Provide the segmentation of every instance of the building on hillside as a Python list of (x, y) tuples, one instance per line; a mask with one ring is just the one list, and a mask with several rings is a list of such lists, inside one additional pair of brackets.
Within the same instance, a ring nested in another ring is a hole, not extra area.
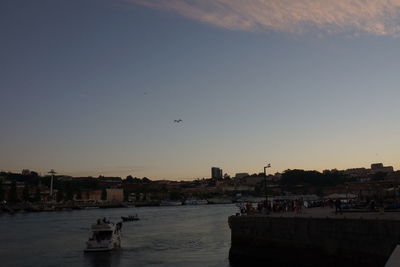
[(123, 189), (109, 188), (106, 189), (107, 195), (107, 200), (110, 201), (115, 201), (122, 202), (124, 199)]
[(21, 173), (22, 175), (27, 176), (31, 174), (29, 173), (31, 173), (29, 169), (23, 169)]
[[(10, 181), (5, 181), (7, 182), (2, 182), (3, 189), (5, 194), (4, 193), (4, 198), (7, 200), (9, 198), (10, 190), (11, 192), (12, 182)], [(16, 188), (17, 198), (18, 200), (22, 200), (23, 192), (25, 185), (23, 182), (16, 182)]]
[(99, 201), (101, 200), (101, 196), (102, 190), (91, 190), (89, 191), (84, 192), (86, 193), (82, 193), (82, 198), (83, 200), (94, 201)]
[(255, 187), (254, 186), (246, 185), (223, 185), (219, 187), (218, 187), (220, 191), (225, 192), (243, 191), (255, 191)]
[(263, 183), (265, 179), (265, 177), (259, 176), (249, 176), (242, 178), (240, 183), (242, 184), (254, 186), (258, 184)]
[(119, 188), (123, 187), (122, 186), (122, 178), (120, 177), (107, 177), (99, 176), (101, 177), (97, 178), (99, 183), (102, 187)]
[(57, 176), (57, 180), (60, 181), (72, 181), (74, 178), (71, 176), (61, 175), (63, 176)]
[(349, 176), (350, 177), (356, 177), (363, 181), (367, 181), (370, 180), (370, 175), (373, 175), (377, 173), (383, 173), (390, 174), (394, 172), (394, 170), (392, 166), (384, 166), (383, 163), (372, 163), (370, 169), (364, 168), (355, 168), (347, 169), (343, 171), (344, 174)]
[(343, 171), (344, 174), (349, 176), (350, 177), (357, 177), (368, 176), (370, 174), (370, 170), (365, 168), (351, 168)]
[(247, 184), (243, 184), (228, 182), (219, 182), (218, 184), (217, 182), (217, 187), (218, 191), (223, 192), (244, 191), (255, 191), (255, 186), (253, 185)]
[(236, 173), (234, 179), (238, 180), (245, 177), (249, 176), (249, 173)]
[(400, 182), (400, 171), (395, 171), (387, 175), (384, 179), (385, 181)]
[(255, 187), (250, 185), (238, 185), (235, 187), (236, 191), (255, 191)]
[(384, 166), (383, 163), (373, 163), (375, 164), (371, 164), (371, 168), (370, 172), (371, 174), (375, 174), (380, 172), (389, 174), (393, 172), (394, 170), (392, 166)]
[(128, 196), (128, 200), (129, 202), (144, 201), (152, 201), (153, 199), (153, 194), (151, 193), (130, 193)]

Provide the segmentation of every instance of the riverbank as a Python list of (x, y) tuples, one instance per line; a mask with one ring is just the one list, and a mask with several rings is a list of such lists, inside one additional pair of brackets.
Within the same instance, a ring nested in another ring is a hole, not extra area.
[(55, 203), (49, 202), (47, 203), (21, 203), (10, 205), (4, 204), (0, 205), (0, 211), (5, 213), (28, 212), (41, 212), (62, 211), (75, 210), (88, 209), (92, 209), (103, 208), (101, 209), (110, 208), (123, 208), (128, 206), (121, 202), (92, 203), (78, 203), (74, 202), (60, 203)]

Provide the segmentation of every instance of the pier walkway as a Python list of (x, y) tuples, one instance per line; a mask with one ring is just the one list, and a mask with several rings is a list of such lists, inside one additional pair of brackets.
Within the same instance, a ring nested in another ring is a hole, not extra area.
[(335, 210), (331, 208), (327, 207), (320, 207), (316, 208), (310, 208), (304, 209), (300, 212), (289, 211), (287, 212), (271, 212), (268, 214), (256, 213), (252, 213), (243, 216), (258, 216), (262, 217), (266, 216), (268, 217), (297, 218), (321, 218), (344, 219), (369, 219), (392, 220), (400, 220), (400, 212), (380, 212), (364, 211), (364, 212), (357, 210), (343, 210), (343, 214), (335, 214)]

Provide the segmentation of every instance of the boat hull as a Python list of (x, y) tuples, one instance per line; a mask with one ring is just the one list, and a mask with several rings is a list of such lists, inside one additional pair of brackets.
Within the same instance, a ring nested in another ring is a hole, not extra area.
[(84, 249), (84, 252), (105, 252), (114, 250), (116, 248), (88, 248)]
[(121, 238), (117, 237), (112, 244), (111, 244), (107, 247), (97, 247), (93, 246), (89, 247), (88, 246), (83, 250), (86, 252), (102, 252), (111, 251), (117, 249), (121, 247), (120, 239)]

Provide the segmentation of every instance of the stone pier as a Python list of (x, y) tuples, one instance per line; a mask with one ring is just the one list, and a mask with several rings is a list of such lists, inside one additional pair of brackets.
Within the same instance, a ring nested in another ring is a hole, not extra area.
[(257, 215), (231, 216), (228, 221), (231, 228), (231, 246), (229, 258), (232, 266), (258, 265), (275, 267), (280, 266), (310, 266), (377, 267), (384, 266), (396, 246), (400, 241), (400, 213), (345, 213), (341, 215), (335, 215), (330, 208), (307, 209), (300, 214), (293, 213), (281, 213), (269, 215)]

